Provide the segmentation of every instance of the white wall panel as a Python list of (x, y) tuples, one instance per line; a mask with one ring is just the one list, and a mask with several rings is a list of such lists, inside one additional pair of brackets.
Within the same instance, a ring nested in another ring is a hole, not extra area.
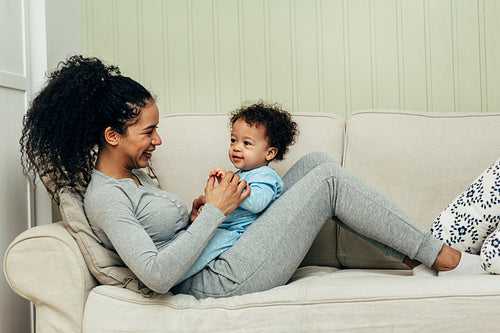
[(433, 111), (484, 111), (500, 108), (500, 98), (492, 92), (500, 89), (499, 24), (500, 6), (493, 0), (443, 1), (421, 0), (105, 0), (83, 0), (84, 50), (86, 54), (99, 56), (120, 66), (124, 72), (142, 82), (158, 95), (161, 112), (227, 112), (247, 100), (265, 99), (283, 104), (293, 111), (329, 112), (344, 116), (364, 108), (396, 108)]
[[(159, 88), (166, 87), (167, 72), (167, 68), (164, 64), (166, 48), (164, 47), (165, 41), (158, 38), (157, 31), (164, 31), (163, 16), (163, 11), (164, 11), (161, 0), (151, 0), (142, 3), (142, 18), (152, 22), (152, 24), (142, 24), (142, 56), (143, 58), (141, 71), (144, 81), (149, 83), (151, 89), (157, 87)], [(164, 89), (162, 89), (162, 93), (164, 93)]]
[[(28, 213), (28, 206), (27, 183), (22, 171), (20, 163), (20, 150), (19, 141), (22, 125), (22, 116), (24, 112), (28, 87), (27, 71), (26, 70), (25, 21), (28, 16), (25, 10), (25, 2), (16, 0), (1, 0), (0, 5), (0, 41), (2, 45), (0, 52), (0, 116), (2, 120), (0, 124), (0, 130), (2, 137), (0, 145), (0, 258), (3, 258), (7, 247), (18, 234), (27, 229), (29, 224)], [(4, 274), (0, 274), (0, 332), (30, 332), (31, 328), (30, 319), (30, 305), (28, 301), (15, 294), (7, 284)]]
[(323, 76), (321, 82), (323, 82), (322, 92), (324, 100), (324, 111), (337, 114), (342, 117), (346, 116), (350, 110), (350, 104), (347, 98), (348, 87), (347, 54), (347, 41), (346, 28), (344, 23), (345, 17), (344, 9), (346, 5), (341, 1), (322, 1), (321, 6), (322, 38), (320, 40), (322, 47), (323, 72), (318, 74)]
[(400, 12), (397, 0), (383, 0), (371, 1), (371, 14), (370, 19), (373, 50), (371, 59), (373, 71), (373, 107), (378, 108), (382, 105), (383, 107), (397, 109), (401, 108), (400, 97), (401, 90), (400, 88), (401, 84), (400, 76), (402, 72), (400, 58), (400, 50), (401, 46), (399, 38), (400, 32)]
[(257, 0), (253, 1), (240, 1), (241, 10), (240, 13), (240, 38), (242, 58), (242, 69), (244, 84), (244, 100), (250, 99), (267, 98), (268, 90), (268, 82), (267, 78), (269, 69), (268, 47), (265, 22), (266, 18), (265, 11), (265, 4), (263, 0)]
[[(22, 122), (22, 116), (25, 106), (25, 91), (5, 87), (4, 83), (0, 80), (0, 102), (2, 106), (0, 113), (2, 120), (0, 124), (0, 130), (2, 134), (2, 139), (0, 146), (0, 258), (4, 257), (5, 251), (14, 238), (28, 227), (28, 205), (26, 181), (20, 166), (19, 141)], [(8, 285), (3, 274), (0, 275), (0, 332), (30, 332), (30, 306), (28, 301), (15, 294)]]
[(500, 2), (496, 0), (484, 0), (485, 4), (484, 15), (484, 48), (487, 52), (484, 56), (484, 66), (486, 69), (485, 80), (486, 105), (487, 109), (494, 111), (500, 112), (500, 30)]
[(19, 56), (19, 52), (23, 52), (24, 48), (24, 32), (23, 28), (24, 20), (24, 14), (23, 1), (0, 1), (0, 39), (2, 43), (0, 54), (0, 70), (6, 72), (24, 75), (24, 58)]
[(427, 0), (428, 12), (429, 41), (428, 45), (430, 52), (430, 59), (428, 59), (430, 70), (430, 98), (431, 100), (430, 111), (453, 111), (455, 106), (454, 91), (454, 73), (453, 42), (451, 11), (451, 1), (444, 2)]
[[(166, 45), (168, 64), (168, 92), (169, 100), (167, 101), (160, 99), (159, 104), (161, 112), (180, 113), (188, 113), (195, 109), (194, 96), (194, 91), (192, 83), (193, 77), (191, 42), (192, 38), (188, 15), (187, 4), (185, 0), (168, 0), (166, 4), (164, 15), (167, 27)], [(152, 90), (158, 93), (159, 87)], [(168, 103), (168, 109), (166, 104), (164, 103)]]
[(229, 0), (215, 1), (216, 21), (216, 26), (215, 30), (217, 42), (215, 46), (215, 63), (217, 75), (216, 96), (217, 106), (214, 110), (221, 112), (234, 109), (241, 101), (245, 99), (245, 88), (242, 71), (243, 53), (242, 51), (243, 47), (240, 43), (240, 10), (241, 6), (239, 1)]
[(477, 52), (471, 52), (471, 50), (481, 50), (480, 21), (482, 10), (479, 3), (472, 1), (455, 1), (453, 10), (454, 18), (453, 24), (454, 32), (454, 57), (455, 71), (454, 75), (455, 79), (455, 102), (456, 110), (468, 112), (475, 109), (477, 105), (481, 105), (482, 101), (481, 84), (484, 78), (484, 68), (481, 62), (481, 53)]
[(401, 86), (400, 100), (402, 109), (423, 110), (429, 110), (428, 98), (427, 97), (429, 92), (428, 83), (429, 69), (427, 66), (428, 53), (427, 40), (427, 31), (426, 8), (423, 1), (399, 1), (400, 10), (401, 32), (401, 43), (400, 48), (402, 55), (402, 65), (400, 66)]

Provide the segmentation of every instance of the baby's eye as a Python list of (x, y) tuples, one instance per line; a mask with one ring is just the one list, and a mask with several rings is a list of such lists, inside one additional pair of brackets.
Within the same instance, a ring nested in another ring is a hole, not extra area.
[(231, 139), (231, 143), (235, 143), (237, 141), (235, 139)]
[(247, 141), (244, 141), (244, 145), (251, 145), (251, 143)]

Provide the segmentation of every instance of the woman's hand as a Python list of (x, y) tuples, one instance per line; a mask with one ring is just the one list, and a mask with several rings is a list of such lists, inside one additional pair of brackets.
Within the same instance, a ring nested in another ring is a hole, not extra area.
[(216, 177), (215, 175), (209, 177), (205, 191), (206, 204), (207, 202), (215, 206), (225, 215), (227, 215), (237, 208), (239, 204), (249, 196), (251, 189), (244, 179), (240, 183), (240, 177), (229, 171), (225, 175), (218, 186), (214, 186)]
[(194, 221), (198, 216), (200, 214), (203, 207), (206, 202), (205, 196), (204, 195), (200, 195), (198, 198), (193, 201), (191, 214), (190, 219), (191, 223), (194, 222)]

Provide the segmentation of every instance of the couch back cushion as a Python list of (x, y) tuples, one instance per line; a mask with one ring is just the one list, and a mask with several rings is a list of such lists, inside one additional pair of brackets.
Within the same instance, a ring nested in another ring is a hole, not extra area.
[[(438, 214), (482, 172), (500, 156), (500, 114), (466, 114), (462, 113), (444, 114), (410, 112), (378, 111), (366, 111), (353, 114), (346, 122), (346, 147), (344, 157), (344, 167), (361, 178), (394, 202), (423, 227), (428, 229)], [(338, 258), (341, 264), (348, 267), (370, 267), (375, 268), (396, 267), (403, 268), (404, 266), (383, 255), (377, 249), (346, 230), (338, 229)]]
[[(163, 142), (154, 154), (151, 162), (162, 188), (179, 196), (189, 208), (194, 198), (202, 194), (207, 181), (209, 172), (216, 167), (222, 167), (228, 170), (235, 170), (228, 158), (228, 151), (230, 140), (229, 116), (225, 114), (176, 114), (163, 117), (160, 121), (158, 130)], [(302, 156), (313, 151), (321, 151), (326, 153), (339, 163), (343, 162), (342, 158), (344, 138), (344, 121), (335, 115), (312, 113), (293, 114), (294, 119), (299, 125), (299, 134), (296, 144), (291, 147), (284, 161), (269, 164), (281, 176)], [(318, 237), (325, 241), (316, 241), (306, 259), (304, 264), (338, 265), (335, 250), (336, 229), (333, 223), (328, 223)]]

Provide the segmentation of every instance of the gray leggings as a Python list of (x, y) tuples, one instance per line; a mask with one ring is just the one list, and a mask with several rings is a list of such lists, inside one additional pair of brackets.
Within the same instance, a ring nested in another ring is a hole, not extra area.
[(284, 194), (264, 212), (244, 233), (235, 245), (210, 263), (201, 271), (174, 288), (172, 292), (190, 294), (197, 298), (222, 297), (245, 294), (269, 289), (286, 283), (300, 264), (325, 222), (334, 216), (344, 226), (371, 242), (384, 252), (400, 260), (406, 255), (429, 266), (433, 264), (443, 244), (411, 219), (392, 203), (358, 178), (348, 173), (324, 153), (311, 153), (297, 162), (284, 177)]

